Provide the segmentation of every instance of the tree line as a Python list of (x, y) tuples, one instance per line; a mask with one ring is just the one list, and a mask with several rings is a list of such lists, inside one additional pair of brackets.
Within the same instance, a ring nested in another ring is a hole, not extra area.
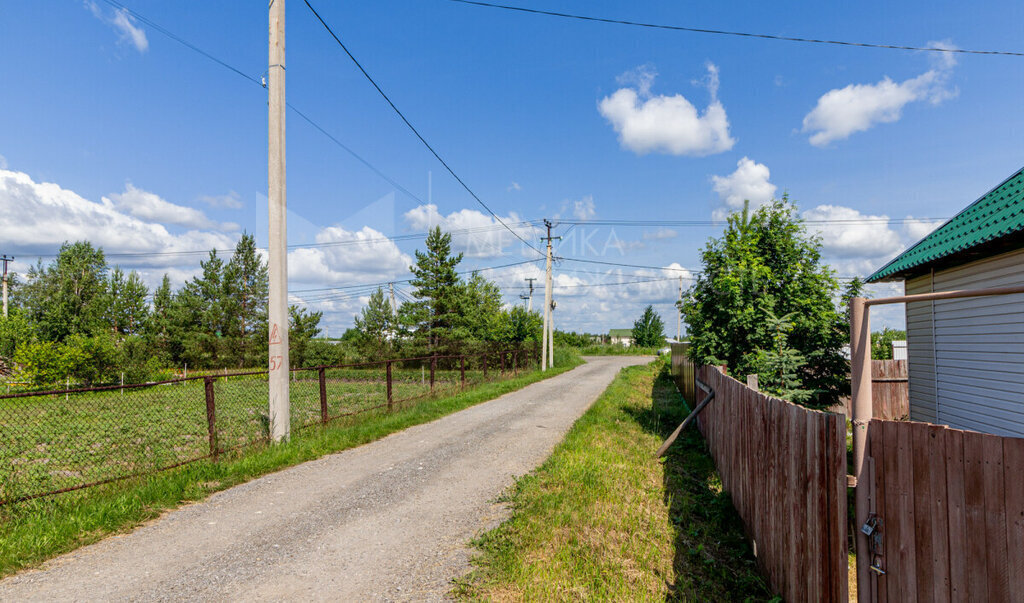
[[(51, 264), (40, 261), (24, 275), (11, 275), (10, 316), (0, 320), (0, 360), (32, 385), (61, 384), (69, 380), (78, 384), (116, 383), (123, 373), (125, 382), (140, 382), (173, 375), (178, 368), (252, 368), (266, 365), (268, 270), (251, 234), (243, 235), (228, 258), (213, 251), (200, 264), (201, 272), (175, 291), (168, 276), (151, 292), (137, 272), (109, 266), (103, 250), (86, 241), (64, 244)], [(328, 365), (410, 355), (467, 353), (482, 346), (540, 341), (541, 317), (520, 307), (504, 308), (498, 285), (475, 273), (465, 279), (457, 270), (463, 254), (451, 254), (451, 236), (436, 228), (428, 235), (425, 251), (418, 251), (411, 272), (412, 300), (393, 307), (382, 289), (377, 289), (339, 342), (320, 339), (322, 313), (290, 307), (290, 362), (293, 367)]]

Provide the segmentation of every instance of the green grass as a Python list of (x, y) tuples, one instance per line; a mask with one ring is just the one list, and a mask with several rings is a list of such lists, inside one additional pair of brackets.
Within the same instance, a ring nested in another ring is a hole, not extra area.
[(654, 356), (658, 355), (658, 348), (654, 347), (645, 347), (614, 345), (600, 344), (596, 344), (579, 348), (579, 354), (586, 356), (625, 355), (647, 355)]
[(663, 359), (646, 366), (625, 368), (589, 411), (575, 425), (539, 470), (519, 480), (507, 497), (514, 513), (508, 521), (478, 538), (474, 544), (482, 551), (475, 560), (476, 570), (457, 584), (454, 595), (467, 600), (527, 601), (538, 600), (684, 600), (689, 601), (766, 600), (773, 599), (758, 572), (739, 519), (698, 434), (691, 429), (678, 438), (665, 460), (653, 460), (652, 454), (684, 417), (685, 405), (671, 381)]
[(444, 397), (427, 398), (399, 408), (394, 413), (378, 410), (337, 420), (325, 426), (293, 432), (293, 438), (286, 444), (270, 446), (259, 442), (222, 456), (219, 462), (203, 460), (175, 469), (65, 494), (0, 507), (0, 576), (7, 575), (116, 532), (125, 531), (184, 503), (203, 499), (211, 493), (274, 471), (372, 441), (414, 425), (425, 423), (571, 369), (581, 362), (578, 356), (563, 355), (554, 370), (544, 373), (534, 371), (504, 380), (483, 383), (463, 392)]

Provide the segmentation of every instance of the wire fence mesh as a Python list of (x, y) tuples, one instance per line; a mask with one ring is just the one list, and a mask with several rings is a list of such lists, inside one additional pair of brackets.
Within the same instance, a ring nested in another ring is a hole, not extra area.
[[(0, 505), (84, 488), (158, 471), (209, 458), (216, 460), (223, 453), (269, 440), (267, 371), (210, 374), (161, 382), (19, 393), (0, 395)], [(434, 355), (374, 361), (359, 364), (292, 369), (290, 387), (291, 425), (293, 433), (345, 417), (397, 411), (429, 398), (447, 396), (488, 381), (507, 378), (535, 366), (539, 352), (525, 345), (511, 348), (476, 350), (469, 354)]]

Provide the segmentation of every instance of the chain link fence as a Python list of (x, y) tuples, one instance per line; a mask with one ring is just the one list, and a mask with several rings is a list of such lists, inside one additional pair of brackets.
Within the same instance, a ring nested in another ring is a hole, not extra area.
[[(252, 371), (188, 377), (159, 382), (17, 393), (0, 395), (0, 505), (71, 491), (172, 468), (203, 459), (216, 459), (224, 453), (269, 440), (268, 371)], [(429, 398), (447, 396), (485, 382), (507, 378), (536, 365), (539, 352), (528, 345), (477, 350), (470, 354), (429, 355), (344, 365), (291, 369), (291, 429), (295, 433), (342, 418), (397, 411)]]

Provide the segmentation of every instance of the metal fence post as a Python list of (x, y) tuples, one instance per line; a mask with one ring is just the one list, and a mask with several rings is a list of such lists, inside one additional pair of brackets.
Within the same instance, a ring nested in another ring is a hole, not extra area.
[(483, 376), (485, 380), (487, 379), (488, 375), (488, 361), (486, 352), (484, 352), (482, 358), (483, 356)]
[(326, 382), (325, 367), (320, 367), (318, 372), (321, 414), (321, 419), (323, 424), (326, 424), (329, 420), (327, 401)]
[(435, 380), (436, 364), (437, 358), (436, 352), (431, 355), (430, 374), (430, 391), (433, 392), (434, 388)]
[(506, 370), (505, 354), (505, 350), (500, 350), (499, 353), (501, 368), (501, 373), (504, 374)]
[(393, 408), (392, 381), (392, 361), (388, 360), (386, 363), (386, 384), (387, 406), (388, 413), (392, 412)]
[(857, 480), (855, 488), (855, 515), (854, 526), (856, 537), (857, 581), (859, 597), (863, 600), (870, 600), (870, 559), (868, 537), (860, 528), (867, 522), (869, 510), (868, 484), (863, 471), (869, 424), (872, 418), (871, 346), (869, 309), (864, 297), (855, 297), (850, 301), (851, 349), (851, 395), (853, 442), (853, 470)]
[(518, 352), (519, 352), (518, 348), (514, 348), (512, 354), (512, 360), (513, 374), (518, 376), (519, 362), (519, 356)]
[(460, 355), (460, 364), (461, 382), (461, 386), (464, 390), (466, 385), (465, 364), (465, 357), (462, 355)]
[(204, 380), (208, 434), (210, 453), (215, 462), (218, 458), (218, 447), (216, 425), (214, 382), (213, 376), (205, 376)]

